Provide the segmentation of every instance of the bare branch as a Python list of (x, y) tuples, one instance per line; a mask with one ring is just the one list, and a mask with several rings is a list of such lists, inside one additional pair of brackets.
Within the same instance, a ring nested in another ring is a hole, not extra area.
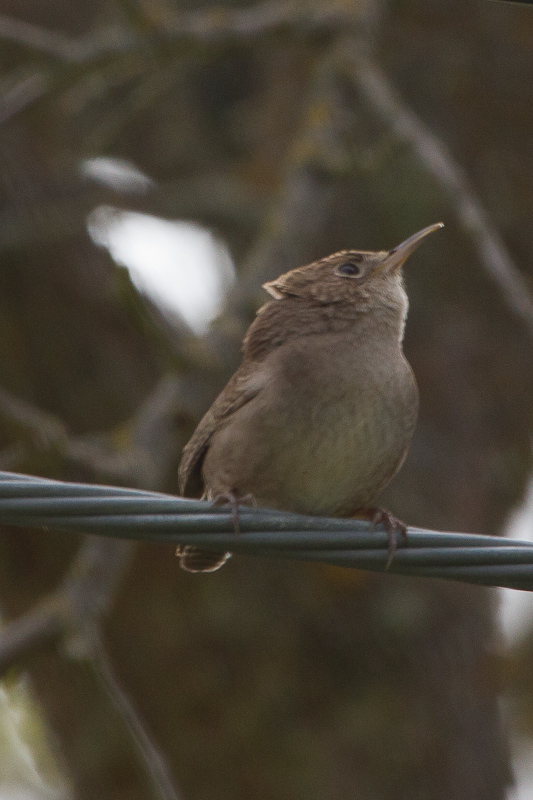
[[(74, 641), (78, 631), (80, 619), (86, 620), (89, 616), (94, 622), (109, 611), (120, 581), (133, 555), (134, 545), (128, 542), (97, 539), (87, 537), (58, 589), (42, 600), (26, 614), (0, 629), (0, 676), (5, 675), (6, 671), (15, 664), (22, 665), (35, 650), (53, 644), (66, 637)], [(80, 650), (76, 639), (76, 649)]]
[(70, 60), (70, 53), (73, 41), (67, 35), (45, 29), (24, 21), (4, 15), (0, 15), (0, 37), (7, 41), (22, 45), (31, 49), (61, 58), (65, 60)]
[[(69, 188), (68, 196), (41, 201), (38, 216), (24, 208), (4, 208), (0, 214), (0, 253), (22, 246), (60, 241), (76, 235), (87, 235), (87, 218), (94, 209), (103, 206), (110, 206), (120, 214), (122, 210), (155, 215), (170, 220), (181, 219), (199, 221), (219, 229), (228, 226), (237, 227), (247, 233), (256, 229), (265, 209), (267, 192), (232, 174), (222, 173), (204, 173), (173, 182), (158, 184), (157, 189), (148, 191), (144, 194), (135, 194), (108, 186), (97, 185), (86, 180)], [(2, 112), (0, 97), (0, 125)]]
[[(170, 14), (150, 21), (150, 31), (177, 45), (188, 43), (211, 44), (241, 39), (248, 40), (254, 37), (274, 33), (287, 28), (306, 35), (339, 31), (356, 20), (353, 9), (346, 9), (341, 5), (278, 1), (272, 1), (241, 9), (213, 8)], [(144, 43), (144, 38), (138, 34), (138, 30), (114, 27), (94, 32), (78, 39), (0, 14), (0, 37), (69, 63), (82, 63), (92, 61), (105, 55), (122, 53), (136, 49)]]
[(130, 563), (135, 547), (131, 542), (104, 540), (86, 537), (61, 584), (54, 592), (37, 603), (35, 607), (18, 619), (0, 628), (0, 678), (11, 666), (24, 664), (35, 651), (64, 639), (70, 643), (70, 647), (78, 656), (81, 648), (83, 652), (87, 649), (84, 633), (79, 641), (80, 624), (94, 624), (109, 612), (121, 579)]
[[(342, 4), (320, 4), (272, 0), (249, 8), (239, 9), (213, 8), (189, 11), (163, 16), (158, 14), (157, 19), (147, 20), (151, 45), (155, 36), (178, 48), (187, 45), (208, 45), (228, 43), (235, 40), (251, 41), (258, 36), (273, 34), (287, 29), (304, 36), (333, 33), (344, 31), (358, 21), (357, 13), (351, 8), (344, 8)], [(147, 40), (142, 27), (110, 27), (76, 38), (5, 15), (0, 15), (0, 40), (9, 41), (68, 64), (78, 65), (97, 61), (104, 57), (145, 49)], [(51, 89), (51, 76), (39, 71), (11, 89), (0, 100), (0, 124), (31, 104)]]
[(123, 434), (120, 441), (127, 441), (128, 445), (117, 450), (115, 431), (75, 436), (69, 434), (64, 424), (58, 418), (15, 396), (0, 387), (0, 415), (11, 425), (21, 429), (22, 439), (12, 444), (0, 454), (0, 462), (5, 467), (14, 468), (35, 449), (54, 449), (72, 462), (82, 464), (97, 475), (152, 488), (160, 484), (174, 454), (173, 434), (174, 430), (174, 419), (178, 412), (194, 417), (198, 393), (195, 383), (170, 374), (162, 378), (130, 420), (119, 426)]
[(327, 51), (317, 63), (304, 107), (301, 126), (291, 145), (280, 190), (258, 238), (247, 257), (236, 292), (234, 307), (236, 311), (249, 303), (262, 283), (312, 256), (317, 240), (330, 216), (340, 183), (350, 173), (351, 163), (347, 134), (347, 117), (338, 82), (337, 66), (332, 53)]
[(92, 59), (105, 53), (121, 52), (125, 49), (129, 49), (133, 43), (132, 37), (127, 35), (125, 31), (114, 28), (109, 28), (103, 31), (78, 39), (69, 36), (65, 34), (43, 28), (21, 20), (4, 15), (0, 15), (0, 38), (29, 48), (33, 50), (69, 63), (81, 63)]
[[(152, 786), (154, 796), (160, 800), (180, 800), (181, 795), (175, 786), (167, 765), (128, 696), (115, 675), (102, 643), (100, 631), (101, 620), (109, 612), (122, 578), (131, 561), (135, 548), (133, 543), (87, 537), (57, 590), (42, 600), (26, 614), (0, 630), (0, 677), (13, 666), (22, 667), (35, 652), (60, 643), (71, 657), (87, 659), (123, 721), (132, 739), (138, 757)], [(55, 446), (67, 456), (96, 468), (99, 473), (116, 469), (123, 477), (128, 471), (149, 485), (160, 480), (161, 464), (166, 466), (171, 455), (172, 438), (169, 432), (175, 407), (181, 392), (181, 382), (176, 376), (168, 375), (163, 378), (129, 422), (131, 444), (126, 454), (109, 454), (101, 443), (84, 441), (84, 437), (69, 437), (65, 427), (58, 419), (0, 389), (0, 411), (12, 424), (19, 425), (43, 446)], [(167, 449), (158, 462), (151, 456), (165, 445)]]
[(56, 443), (61, 447), (67, 438), (66, 428), (60, 420), (52, 415), (42, 411), (26, 401), (16, 397), (0, 387), (0, 416), (15, 424), (31, 434), (39, 445), (45, 447)]
[(105, 650), (100, 633), (101, 618), (109, 612), (120, 583), (134, 552), (134, 544), (121, 541), (86, 538), (66, 577), (56, 591), (40, 602), (26, 614), (0, 629), (0, 678), (13, 666), (22, 667), (35, 652), (44, 648), (63, 643), (64, 649), (71, 657), (82, 658), (90, 662), (100, 683), (116, 709), (130, 735), (140, 762), (152, 786), (154, 796), (160, 800), (180, 800), (181, 795), (175, 784), (165, 759), (152, 739), (128, 695), (120, 684)]
[(26, 663), (33, 653), (57, 642), (62, 635), (64, 623), (63, 605), (55, 595), (40, 602), (22, 617), (0, 629), (0, 677), (6, 674), (11, 667)]
[(526, 322), (531, 333), (533, 333), (533, 300), (528, 283), (514, 262), (485, 210), (481, 201), (470, 185), (466, 174), (443, 143), (406, 104), (392, 86), (377, 64), (364, 54), (362, 43), (356, 39), (349, 39), (342, 46), (342, 57), (355, 84), (397, 137), (409, 143), (415, 150), (421, 162), (438, 181), (448, 196), (461, 225), (470, 235), (476, 247), (482, 264), (500, 289), (510, 309)]
[(258, 225), (266, 206), (266, 192), (255, 186), (231, 172), (209, 172), (182, 179), (173, 183), (159, 184), (157, 190), (138, 197), (128, 198), (128, 209), (137, 210), (172, 219), (180, 218), (184, 219), (211, 220), (219, 224), (230, 224), (252, 229)]
[[(145, 727), (133, 704), (116, 677), (102, 643), (100, 631), (101, 619), (109, 612), (121, 580), (133, 556), (135, 545), (121, 540), (108, 540), (86, 537), (60, 586), (26, 614), (0, 630), (0, 677), (13, 666), (22, 667), (35, 652), (60, 643), (70, 656), (89, 660), (101, 684), (123, 721), (132, 739), (138, 757), (152, 786), (154, 796), (160, 800), (180, 800), (181, 795), (175, 786), (166, 762)], [(55, 446), (71, 459), (76, 459), (97, 469), (99, 474), (117, 470), (123, 478), (129, 472), (146, 485), (152, 485), (161, 479), (162, 464), (165, 468), (173, 454), (171, 430), (177, 400), (183, 395), (185, 404), (193, 405), (193, 398), (184, 391), (180, 379), (172, 375), (166, 375), (128, 423), (130, 445), (126, 454), (114, 454), (106, 452), (103, 442), (88, 442), (85, 437), (69, 437), (65, 426), (56, 418), (0, 389), (0, 411), (11, 423), (21, 427), (43, 446)], [(160, 459), (153, 458), (156, 451)]]
[(34, 653), (42, 648), (60, 644), (70, 657), (82, 658), (90, 662), (100, 683), (123, 721), (130, 735), (139, 759), (153, 788), (154, 797), (160, 800), (180, 800), (181, 796), (173, 781), (168, 765), (152, 739), (129, 697), (118, 681), (103, 645), (100, 628), (102, 618), (109, 613), (122, 578), (130, 563), (136, 545), (119, 540), (109, 540), (87, 537), (81, 546), (73, 563), (57, 590), (40, 602), (26, 614), (0, 629), (0, 677), (14, 666), (22, 667)]
[(44, 95), (48, 90), (50, 82), (48, 78), (42, 73), (38, 72), (21, 80), (4, 92), (0, 97), (0, 124), (3, 124)]
[(164, 32), (172, 38), (188, 38), (206, 43), (235, 39), (247, 39), (276, 32), (284, 28), (290, 28), (304, 34), (335, 32), (345, 29), (346, 25), (354, 22), (355, 15), (353, 8), (346, 8), (340, 3), (307, 3), (300, 0), (271, 0), (271, 2), (259, 3), (246, 8), (229, 9), (224, 7), (198, 11), (169, 16), (164, 20)]
[(162, 800), (180, 800), (182, 795), (178, 788), (165, 758), (151, 737), (133, 702), (119, 681), (114, 670), (98, 631), (92, 631), (91, 636), (91, 645), (90, 660), (94, 670), (102, 686), (125, 725), (136, 748), (140, 762), (143, 766), (151, 784), (154, 796)]

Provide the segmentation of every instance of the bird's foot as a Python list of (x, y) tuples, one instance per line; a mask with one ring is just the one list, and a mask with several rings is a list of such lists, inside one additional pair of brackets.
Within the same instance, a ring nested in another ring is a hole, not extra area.
[(229, 505), (231, 509), (231, 515), (235, 534), (240, 535), (239, 516), (239, 506), (244, 505), (250, 506), (257, 508), (257, 502), (253, 494), (249, 493), (243, 496), (238, 496), (232, 492), (229, 492), (218, 495), (213, 499), (212, 504), (214, 507), (218, 506)]
[(181, 568), (190, 573), (205, 573), (217, 571), (231, 557), (231, 553), (227, 552), (223, 553), (202, 550), (194, 546), (188, 545), (177, 547), (176, 554), (179, 558)]
[[(180, 559), (180, 566), (186, 571), (193, 573), (200, 573), (213, 572), (219, 569), (231, 556), (230, 552), (221, 553), (206, 551), (191, 545), (178, 546), (176, 554)], [(212, 502), (212, 506), (230, 505), (235, 535), (239, 535), (239, 505), (251, 505), (257, 508), (257, 501), (251, 493), (241, 497), (232, 492), (228, 492), (215, 497)]]
[(373, 532), (376, 525), (380, 524), (384, 527), (388, 540), (388, 558), (385, 567), (385, 571), (389, 568), (392, 562), (398, 546), (398, 533), (406, 544), (408, 540), (407, 531), (407, 526), (400, 520), (385, 509), (374, 507), (358, 509), (355, 515), (356, 517), (369, 520), (371, 523), (371, 532)]

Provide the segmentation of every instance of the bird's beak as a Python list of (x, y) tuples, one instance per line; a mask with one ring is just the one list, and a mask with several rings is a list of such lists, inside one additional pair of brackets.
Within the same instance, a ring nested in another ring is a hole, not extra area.
[(440, 222), (425, 228), (411, 236), (398, 246), (389, 251), (378, 267), (379, 271), (384, 270), (391, 272), (401, 267), (407, 259), (427, 236), (445, 226)]

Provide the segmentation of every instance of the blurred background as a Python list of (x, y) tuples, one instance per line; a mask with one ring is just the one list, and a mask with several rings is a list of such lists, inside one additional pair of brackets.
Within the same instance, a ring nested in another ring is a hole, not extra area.
[[(532, 537), (531, 438), (533, 430), (533, 155), (532, 6), (486, 0), (358, 0), (213, 4), (172, 0), (4, 0), (0, 7), (0, 468), (57, 478), (177, 491), (176, 469), (184, 443), (237, 364), (241, 339), (264, 295), (260, 284), (295, 266), (342, 248), (389, 249), (425, 225), (444, 220), (446, 227), (412, 258), (405, 271), (411, 304), (405, 347), (422, 392), (420, 420), (410, 456), (381, 501), (407, 523), (428, 528)], [(533, 796), (533, 608), (528, 594), (480, 587), (236, 556), (218, 573), (200, 577), (179, 571), (172, 548), (5, 528), (0, 538), (0, 797), (12, 800), (144, 800), (345, 800), (530, 800)]]

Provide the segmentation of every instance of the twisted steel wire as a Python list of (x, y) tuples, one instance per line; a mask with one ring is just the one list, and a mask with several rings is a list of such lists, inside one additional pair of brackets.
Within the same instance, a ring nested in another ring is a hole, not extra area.
[[(235, 533), (232, 517), (227, 507), (215, 506), (208, 502), (188, 499), (142, 490), (56, 481), (16, 473), (0, 472), (0, 524), (60, 530), (119, 538), (179, 544), (191, 544), (211, 550), (229, 551), (250, 555), (323, 562), (328, 564), (384, 572), (388, 558), (388, 536), (379, 525), (372, 532), (370, 523), (361, 520), (305, 516), (266, 509), (239, 508), (239, 533)], [(533, 591), (533, 542), (472, 534), (448, 533), (409, 528), (406, 543), (400, 542), (388, 572), (425, 577), (435, 577)]]

